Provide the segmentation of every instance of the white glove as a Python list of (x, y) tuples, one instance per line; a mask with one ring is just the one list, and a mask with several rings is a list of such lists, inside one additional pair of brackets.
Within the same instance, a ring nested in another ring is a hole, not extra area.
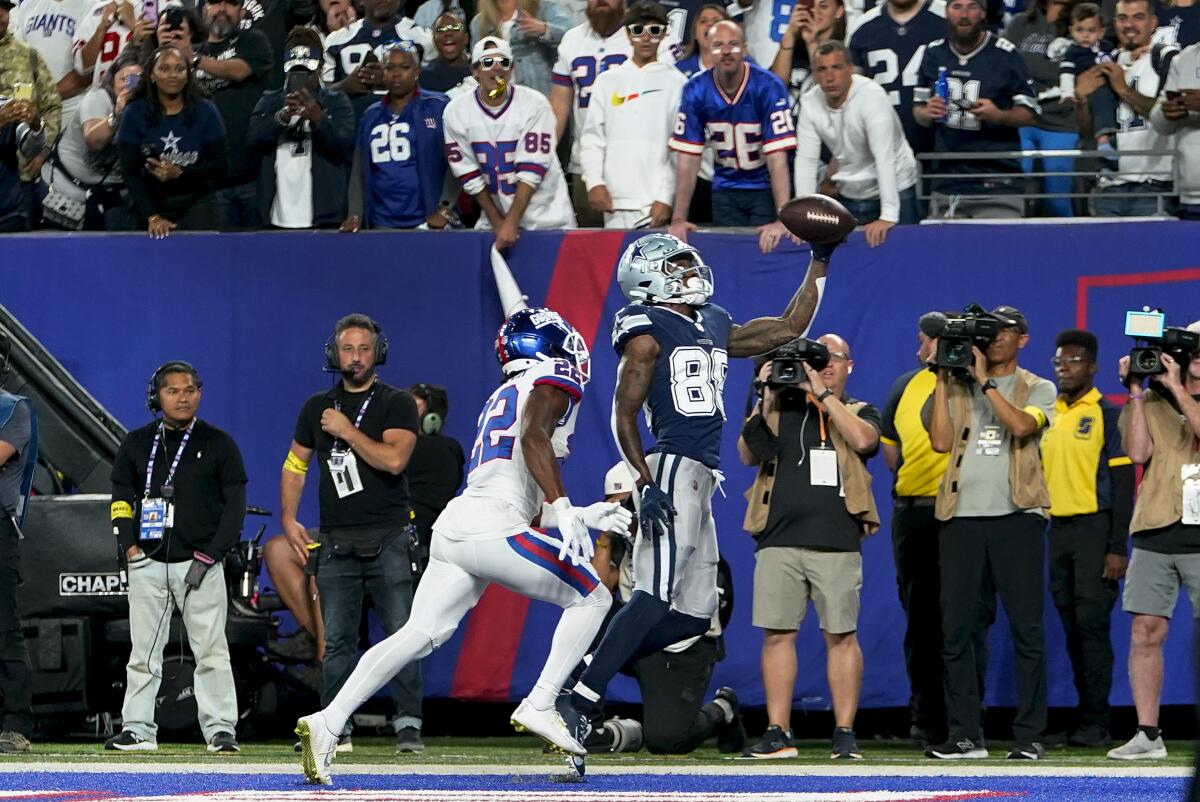
[(556, 516), (556, 524), (562, 537), (562, 542), (558, 556), (560, 560), (570, 559), (573, 564), (580, 565), (589, 562), (594, 553), (594, 546), (587, 525), (584, 520), (585, 510), (572, 505), (568, 497), (564, 496), (557, 499), (551, 504)]
[(588, 527), (602, 532), (608, 531), (623, 537), (627, 535), (633, 516), (629, 511), (618, 503), (606, 502), (595, 502), (582, 510), (583, 521)]

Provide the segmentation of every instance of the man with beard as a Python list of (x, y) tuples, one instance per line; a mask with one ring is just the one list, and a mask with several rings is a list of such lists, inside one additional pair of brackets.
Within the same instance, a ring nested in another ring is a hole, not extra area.
[[(980, 0), (952, 0), (946, 7), (948, 38), (931, 43), (924, 52), (914, 93), (913, 117), (919, 126), (935, 127), (935, 152), (1021, 151), (1019, 127), (1033, 125), (1039, 107), (1023, 60), (1012, 43), (984, 30), (985, 7)], [(1020, 218), (1024, 213), (1019, 160), (999, 159), (960, 161), (945, 159), (932, 165), (932, 172), (954, 175), (932, 183), (931, 216), (954, 218)], [(944, 98), (935, 91), (941, 73), (948, 83), (948, 96)], [(979, 173), (1012, 173), (1014, 178), (974, 178)]]
[[(303, 405), (281, 476), (281, 519), (288, 544), (304, 564), (314, 559), (325, 635), (322, 705), (331, 703), (357, 662), (363, 595), (370, 595), (386, 636), (398, 631), (409, 619), (414, 587), (409, 544), (412, 512), (405, 470), (414, 447), (418, 426), (417, 407), (411, 396), (380, 381), (375, 369), (386, 362), (388, 344), (379, 325), (367, 315), (349, 314), (338, 321), (326, 346), (327, 371), (341, 376), (334, 388), (313, 396)], [(394, 723), (397, 752), (421, 752), (424, 748), (420, 737), (422, 696), (419, 665), (413, 662), (398, 673), (390, 686), (397, 713)], [(320, 542), (314, 542), (296, 516), (309, 465), (315, 454), (319, 476)], [(351, 751), (349, 721), (340, 734), (339, 751)]]
[(399, 12), (399, 0), (365, 0), (364, 9), (365, 17), (344, 28), (329, 35), (326, 41), (322, 79), (323, 84), (342, 91), (350, 96), (355, 115), (356, 124), (367, 108), (386, 94), (386, 82), (380, 57), (380, 47), (405, 39), (419, 45), (422, 50), (422, 62), (432, 58), (433, 42), (428, 30), (420, 27)]
[(419, 80), (422, 89), (438, 92), (447, 92), (457, 86), (470, 76), (471, 68), (468, 50), (469, 38), (466, 24), (457, 9), (450, 9), (440, 15), (436, 20), (433, 27), (433, 38), (437, 56), (421, 71)]
[(203, 7), (208, 29), (208, 39), (192, 53), (188, 41), (179, 45), (195, 66), (197, 80), (216, 106), (225, 124), (228, 159), (228, 173), (217, 194), (223, 230), (259, 229), (263, 223), (258, 209), (256, 180), (258, 160), (249, 157), (245, 142), (250, 119), (255, 106), (266, 87), (273, 60), (271, 47), (265, 35), (255, 30), (244, 30), (239, 27), (243, 14), (242, 0), (211, 0)]
[[(243, 0), (241, 19), (238, 27), (242, 30), (254, 30), (263, 34), (267, 40), (274, 58), (266, 80), (268, 88), (277, 89), (282, 86), (284, 73), (282, 55), (288, 33), (295, 25), (304, 25), (311, 21), (316, 13), (321, 13), (315, 0)], [(207, 2), (198, 2), (198, 7), (202, 12)]]
[[(624, 63), (632, 54), (633, 46), (622, 24), (627, 9), (625, 0), (588, 0), (585, 22), (567, 31), (558, 47), (558, 56), (551, 76), (553, 84), (549, 98), (556, 118), (556, 134), (560, 142), (565, 133), (568, 117), (572, 120), (573, 141), (567, 169), (574, 207), (581, 226), (601, 226), (603, 222), (599, 212), (589, 206), (580, 157), (580, 143), (593, 83), (602, 72)], [(674, 60), (670, 53), (670, 40), (664, 36), (658, 43), (659, 60), (670, 63)]]

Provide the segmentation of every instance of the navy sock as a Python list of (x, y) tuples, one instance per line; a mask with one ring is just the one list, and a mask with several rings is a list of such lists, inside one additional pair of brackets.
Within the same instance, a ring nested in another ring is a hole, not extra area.
[(646, 636), (631, 658), (634, 662), (659, 651), (666, 647), (689, 638), (700, 636), (707, 632), (711, 625), (710, 619), (691, 616), (672, 609)]
[(670, 612), (668, 603), (641, 591), (635, 591), (631, 599), (613, 619), (604, 638), (579, 682), (597, 695), (598, 699), (592, 699), (572, 691), (572, 703), (580, 712), (589, 713), (596, 708), (603, 697), (609, 681), (638, 649), (647, 636)]

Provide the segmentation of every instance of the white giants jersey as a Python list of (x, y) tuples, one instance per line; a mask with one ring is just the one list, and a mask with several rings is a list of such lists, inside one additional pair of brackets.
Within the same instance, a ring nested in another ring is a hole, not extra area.
[[(131, 41), (133, 32), (118, 20), (109, 26), (94, 64), (85, 70), (82, 59), (84, 47), (100, 26), (106, 5), (106, 0), (95, 0), (94, 4), (77, 28), (73, 50), (74, 66), (79, 75), (92, 75), (92, 86), (100, 86), (118, 56)], [(135, 18), (141, 18), (144, 12), (141, 0), (131, 0)]]
[(545, 385), (561, 390), (570, 397), (568, 410), (560, 421), (551, 439), (555, 457), (561, 460), (570, 455), (568, 442), (575, 429), (579, 402), (583, 392), (583, 382), (577, 369), (564, 358), (539, 363), (503, 383), (488, 399), (478, 420), (478, 431), (468, 463), (467, 487), (461, 495), (450, 502), (435, 524), (435, 530), (453, 540), (505, 538), (528, 528), (534, 517), (540, 513), (544, 495), (528, 469), (520, 441), (526, 404), (536, 386)]
[(77, 31), (83, 19), (92, 9), (91, 0), (24, 0), (13, 10), (10, 27), (17, 39), (38, 52), (44, 60), (55, 83), (62, 79), (73, 67), (73, 48)]
[[(448, 162), (454, 175), (461, 181), (466, 192), (473, 195), (488, 191), (501, 212), (507, 214), (513, 202), (519, 182), (534, 187), (534, 193), (519, 226), (529, 230), (575, 228), (575, 220), (562, 171), (556, 156), (555, 119), (548, 100), (538, 91), (521, 85), (509, 84), (505, 103), (497, 108), (488, 107), (479, 100), (479, 90), (454, 97), (445, 108), (443, 123)], [(482, 214), (477, 228), (491, 228), (487, 216)]]

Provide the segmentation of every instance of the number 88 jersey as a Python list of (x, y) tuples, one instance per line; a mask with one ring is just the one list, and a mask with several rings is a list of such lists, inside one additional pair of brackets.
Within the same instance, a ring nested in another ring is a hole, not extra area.
[(656, 440), (648, 453), (667, 453), (688, 457), (714, 469), (719, 466), (721, 433), (725, 418), (723, 391), (728, 368), (727, 346), (732, 324), (729, 312), (713, 303), (695, 307), (695, 320), (666, 306), (633, 304), (619, 311), (614, 319), (613, 344), (619, 355), (632, 337), (647, 334), (652, 336), (660, 348), (645, 405), (648, 425)]

